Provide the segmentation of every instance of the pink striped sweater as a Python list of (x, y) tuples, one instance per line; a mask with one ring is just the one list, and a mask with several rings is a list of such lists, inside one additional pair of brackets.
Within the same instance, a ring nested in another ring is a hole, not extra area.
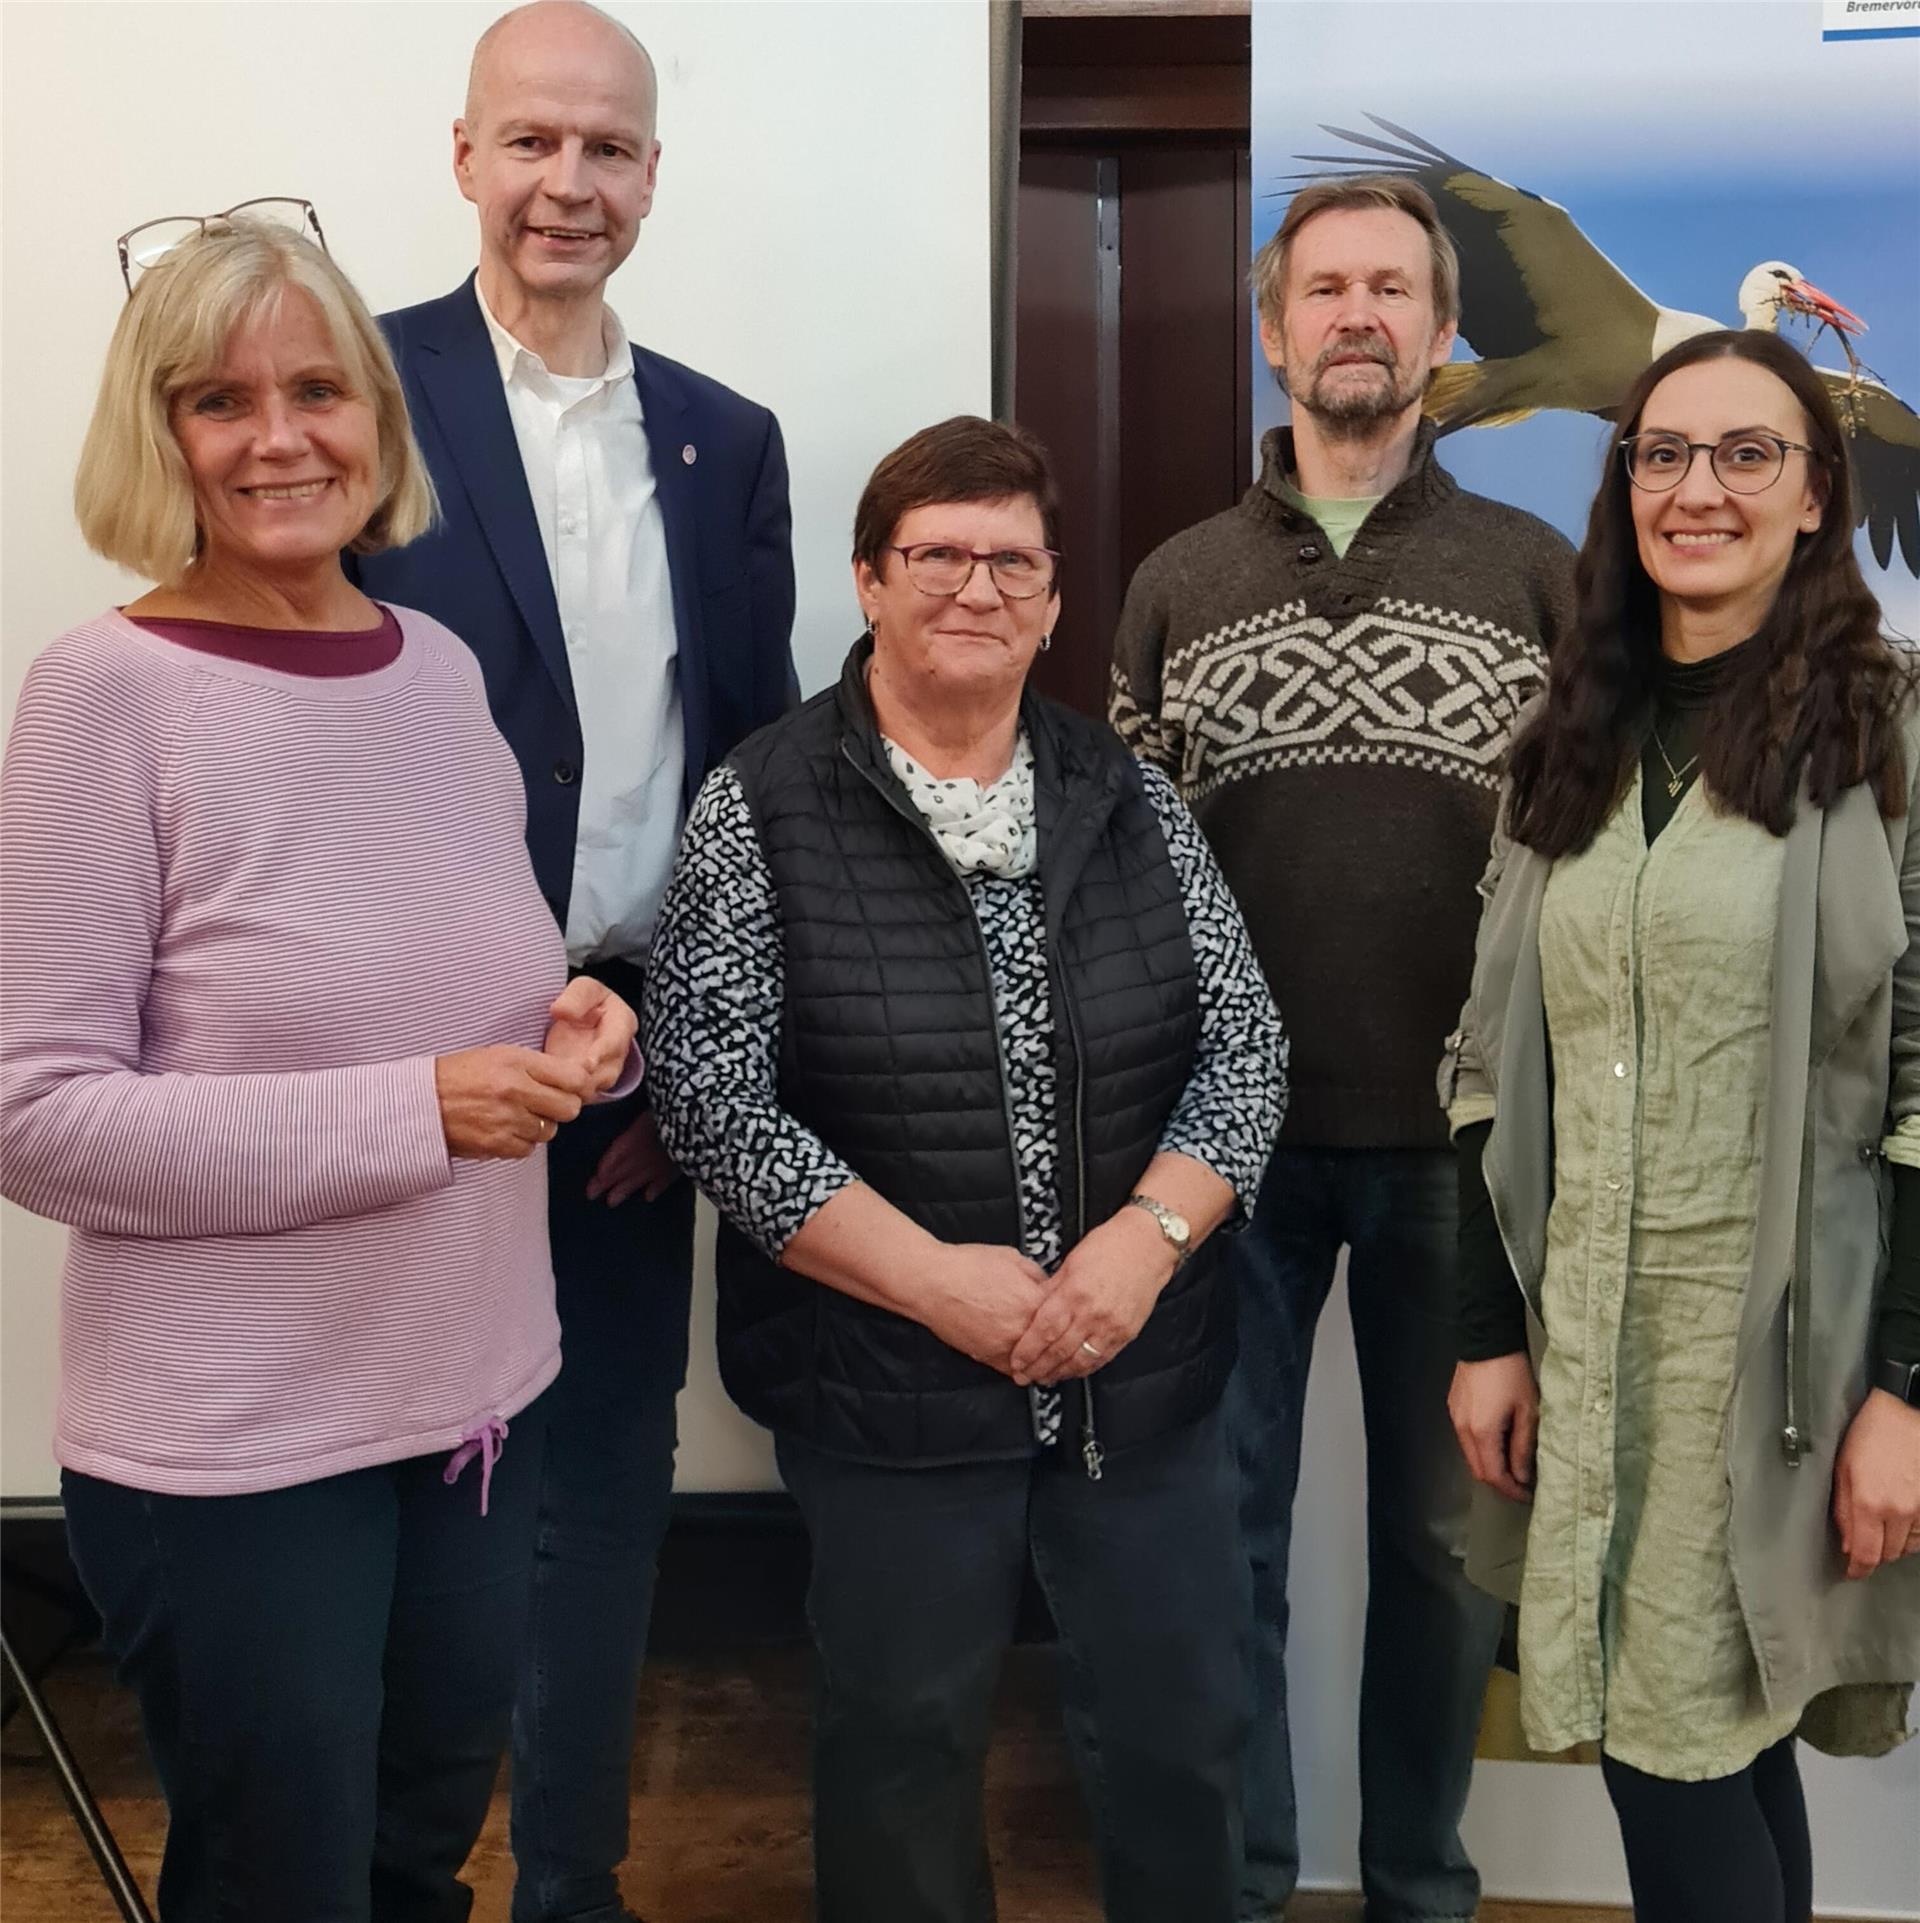
[(71, 1468), (160, 1493), (221, 1494), (271, 1488), (453, 1447), (489, 1416), (510, 1416), (540, 1392), (560, 1366), (546, 1230), (544, 1152), (522, 1162), (450, 1160), (434, 1093), (435, 1055), (495, 1043), (542, 1044), (548, 1005), (565, 981), (564, 947), (524, 852), (524, 790), (466, 647), (427, 616), (399, 609), (403, 647), (387, 667), (322, 680), (183, 649), (110, 612), (59, 637), (33, 664), (18, 704), (0, 790), (0, 1189), (30, 1209), (73, 1226), (64, 1280), (56, 1456)]

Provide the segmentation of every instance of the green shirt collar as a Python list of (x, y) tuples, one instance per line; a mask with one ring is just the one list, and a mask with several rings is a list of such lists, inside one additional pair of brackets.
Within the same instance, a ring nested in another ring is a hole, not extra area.
[(1314, 497), (1305, 495), (1283, 475), (1279, 482), (1280, 497), (1290, 506), (1310, 517), (1324, 531), (1338, 558), (1344, 558), (1353, 539), (1381, 497)]

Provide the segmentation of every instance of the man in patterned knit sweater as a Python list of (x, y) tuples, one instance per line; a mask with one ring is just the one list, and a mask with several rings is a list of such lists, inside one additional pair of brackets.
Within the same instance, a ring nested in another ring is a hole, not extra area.
[(1175, 537), (1147, 558), (1131, 584), (1116, 644), (1111, 718), (1139, 754), (1170, 772), (1201, 824), (1239, 901), (1294, 1043), (1293, 1102), (1250, 1229), (1238, 1245), (1243, 1353), (1228, 1400), (1257, 1615), (1241, 1915), (1277, 1919), (1299, 1872), (1284, 1665), (1291, 1518), (1312, 1337), (1343, 1245), (1366, 1419), (1370, 1575), (1360, 1712), (1361, 1862), (1369, 1923), (1435, 1923), (1474, 1915), (1479, 1881), (1458, 1837), (1483, 1689), (1500, 1628), (1500, 1606), (1467, 1586), (1458, 1555), (1469, 1488), (1444, 1407), (1451, 1373), (1456, 1173), (1432, 1087), (1435, 1065), (1468, 985), (1483, 868), (1506, 738), (1571, 610), (1571, 549), (1537, 518), (1460, 490), (1436, 460), (1420, 399), (1456, 337), (1458, 262), (1428, 196), (1411, 179), (1378, 175), (1303, 188), (1253, 267), (1263, 349), (1292, 402), (1293, 426), (1264, 437), (1262, 477), (1237, 507)]

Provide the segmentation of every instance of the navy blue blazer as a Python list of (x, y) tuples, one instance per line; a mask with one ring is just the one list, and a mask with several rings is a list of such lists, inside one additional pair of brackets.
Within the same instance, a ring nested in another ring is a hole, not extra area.
[[(346, 559), (350, 572), (368, 595), (425, 611), (465, 640), (482, 667), (494, 720), (520, 762), (528, 797), (528, 840), (537, 879), (562, 928), (566, 924), (576, 841), (582, 736), (556, 600), (493, 348), (471, 279), (450, 296), (381, 317), (444, 517), (428, 534), (404, 548)], [(635, 374), (668, 547), (689, 802), (706, 774), (748, 735), (798, 699), (790, 646), (795, 600), (787, 471), (780, 428), (771, 412), (682, 365), (635, 347)]]

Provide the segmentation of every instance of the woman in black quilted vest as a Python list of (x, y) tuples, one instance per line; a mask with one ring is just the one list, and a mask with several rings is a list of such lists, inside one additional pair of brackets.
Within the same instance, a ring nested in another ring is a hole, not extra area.
[(879, 464), (855, 517), (853, 574), (867, 626), (837, 684), (745, 743), (698, 795), (651, 949), (645, 1017), (650, 1086), (667, 1148), (719, 1205), (720, 1365), (732, 1398), (769, 1428), (813, 1542), (809, 1611), (822, 1665), (815, 1759), (815, 1849), (821, 1923), (989, 1923), (994, 1911), (981, 1798), (995, 1684), (1030, 1561), (1056, 1620), (1112, 1923), (1231, 1923), (1237, 1866), (1245, 1573), (1216, 1405), (1234, 1355), (1234, 1308), (1210, 1239), (1254, 1196), (1284, 1110), (1285, 1041), (1236, 905), (1170, 782), (1132, 759), (1108, 728), (1030, 693), (1024, 684), (1059, 612), (1056, 495), (1043, 449), (1021, 429), (961, 417), (919, 433)]

